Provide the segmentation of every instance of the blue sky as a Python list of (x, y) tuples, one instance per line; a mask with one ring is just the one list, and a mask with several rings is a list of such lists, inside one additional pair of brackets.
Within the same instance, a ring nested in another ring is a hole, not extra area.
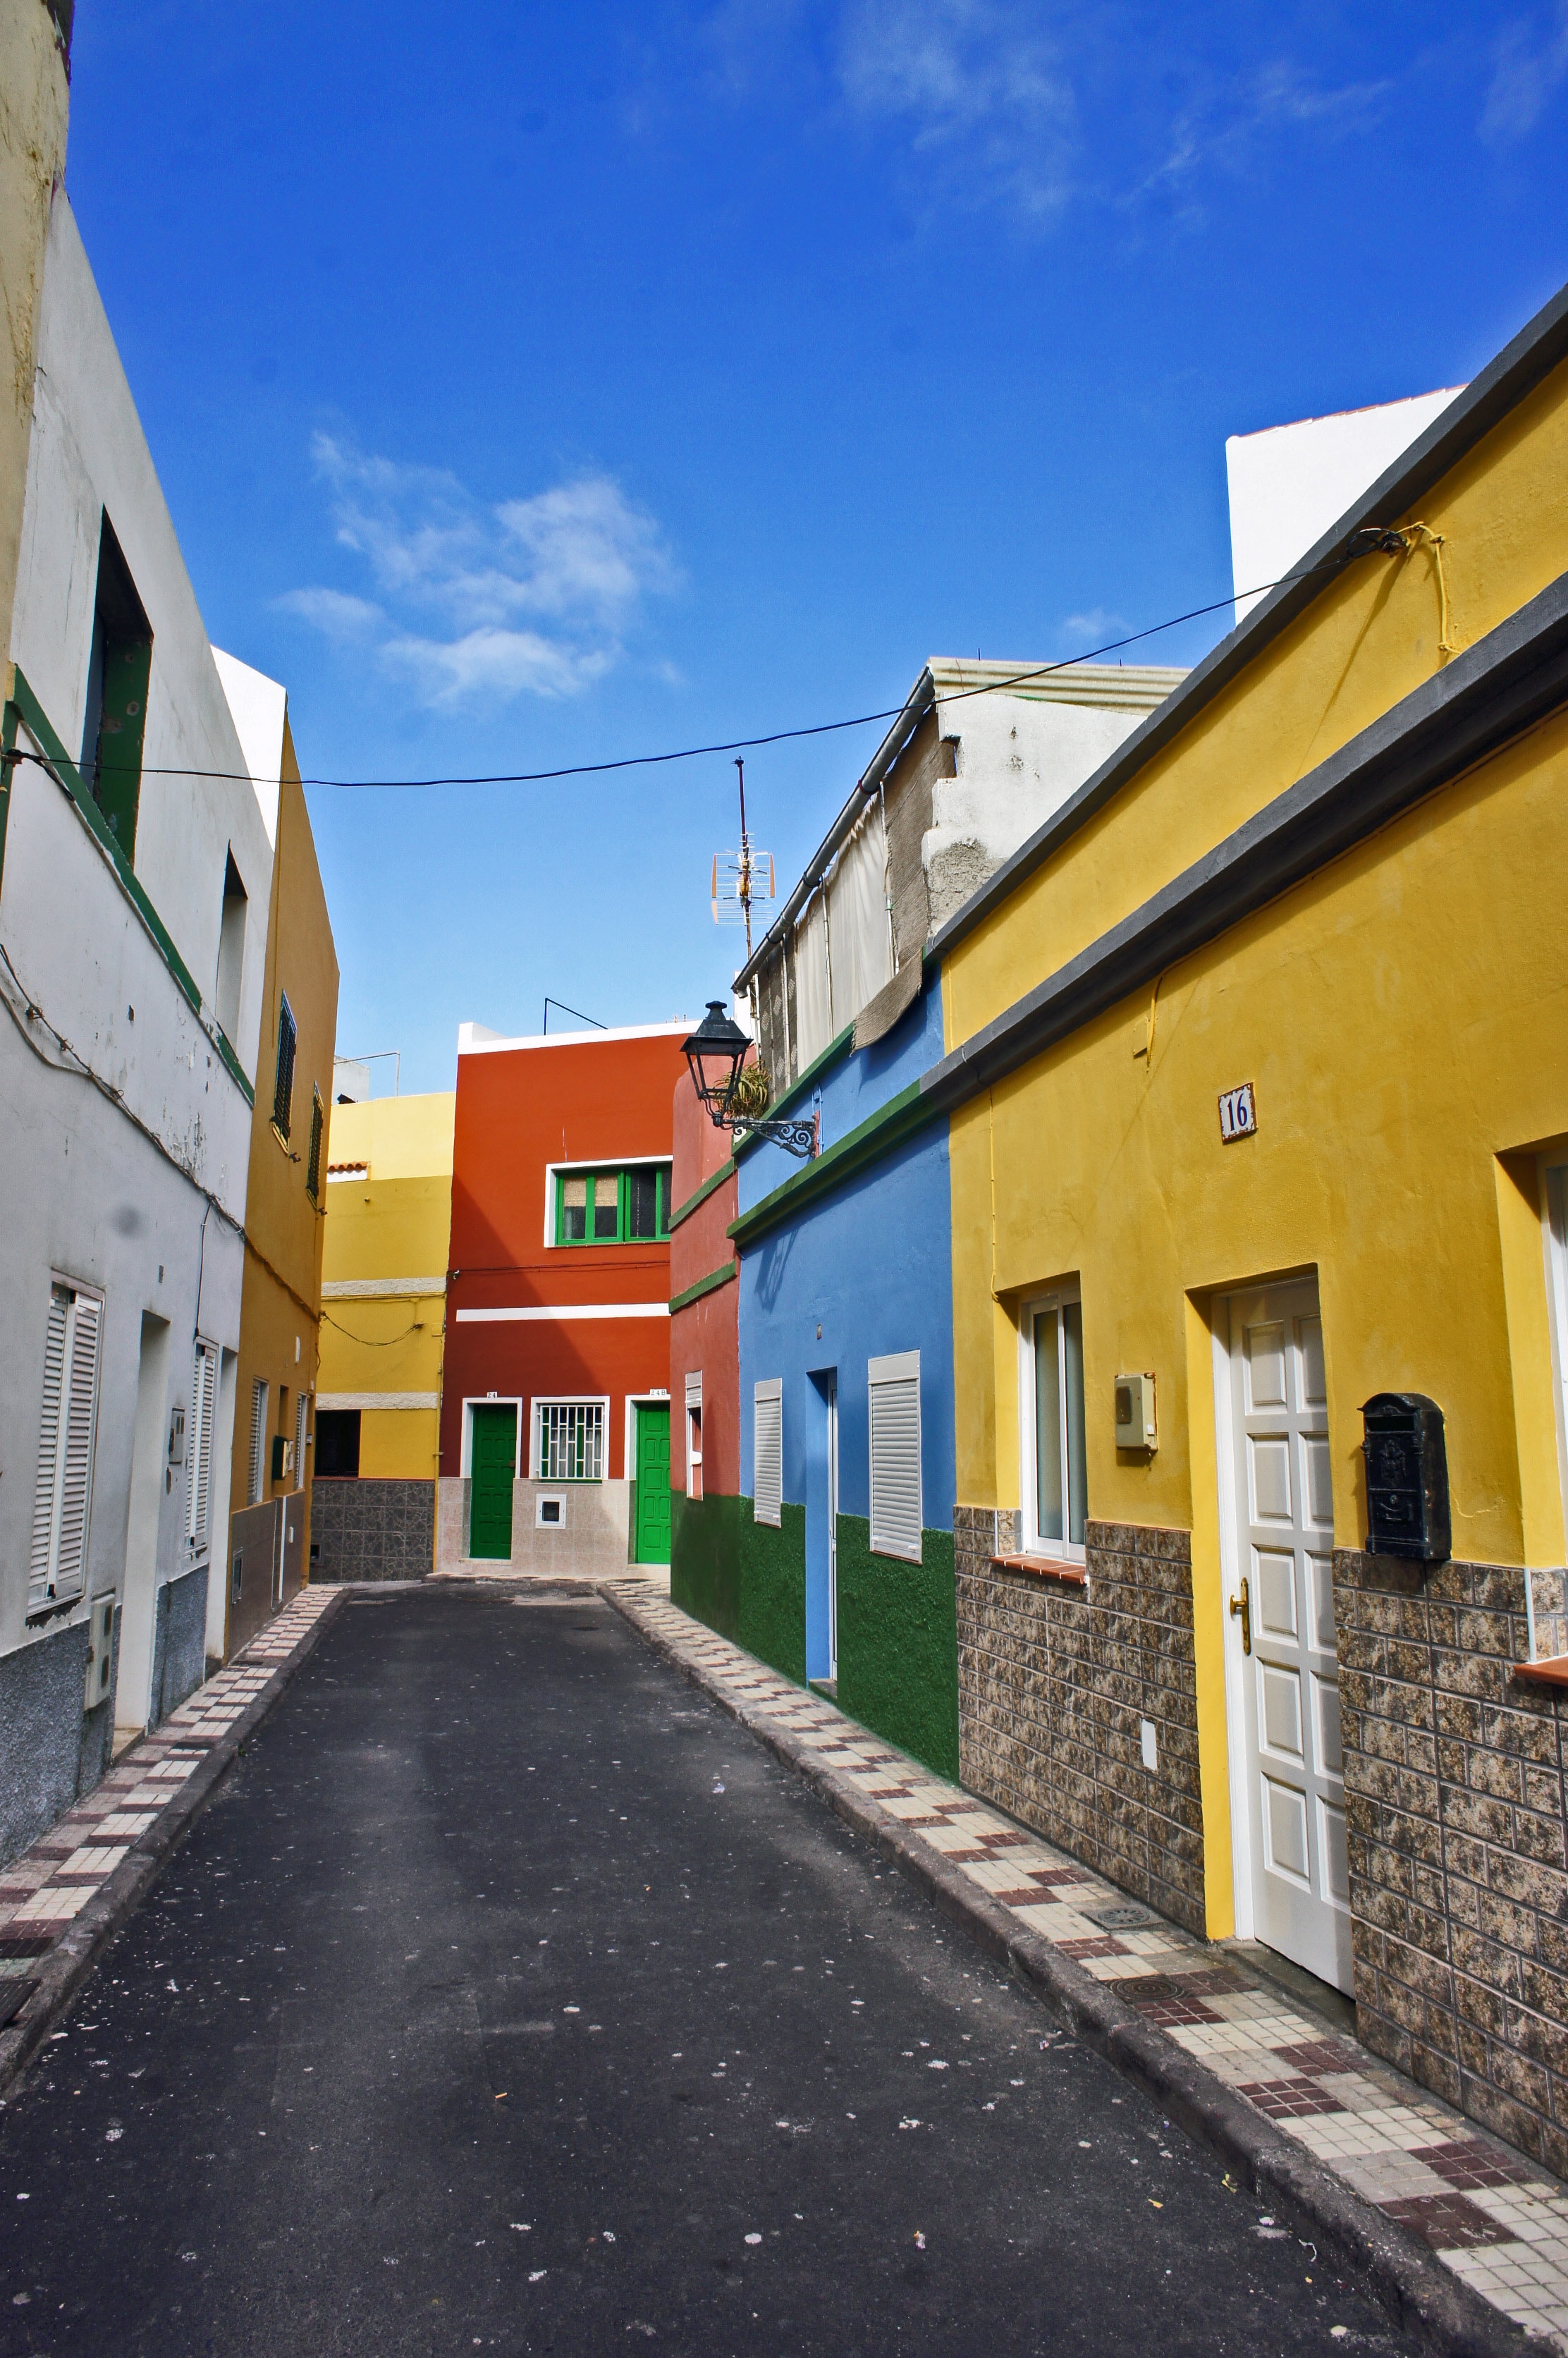
[[(749, 734), (896, 704), (932, 652), (1052, 660), (1226, 594), (1225, 436), (1465, 380), (1568, 276), (1568, 0), (1530, 7), (1046, 5), (1013, 0), (649, 0), (476, 10), (272, 0), (84, 0), (78, 17), (68, 183), (213, 640), (286, 682), (306, 773), (379, 777), (531, 769)], [(735, 840), (733, 768), (716, 759), (548, 787), (311, 794), (342, 973), (341, 1047), (402, 1050), (404, 1088), (451, 1086), (459, 1021), (535, 1030), (546, 991), (611, 1022), (695, 1012), (729, 979), (736, 938), (710, 923), (708, 861)], [(752, 834), (795, 875), (876, 741), (872, 730), (758, 754), (747, 765)], [(1193, 661), (1218, 632), (1212, 622), (1149, 641), (1144, 660)]]

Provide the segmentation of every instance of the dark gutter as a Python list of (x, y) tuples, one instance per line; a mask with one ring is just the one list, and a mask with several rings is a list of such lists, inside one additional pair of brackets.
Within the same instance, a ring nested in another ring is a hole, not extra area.
[(1393, 525), (1568, 354), (1568, 287), (1564, 286), (1300, 561), (1299, 575), (1274, 590), (1208, 654), (1065, 805), (989, 878), (933, 936), (930, 951), (940, 958), (974, 930), (1066, 840), (1099, 811), (1158, 752), (1163, 749), (1337, 578), (1353, 537), (1369, 527)]
[(1327, 864), (1568, 701), (1568, 572), (1260, 812), (1137, 910), (932, 1067), (919, 1084), (923, 1104), (934, 1112), (951, 1110), (1028, 1062)]

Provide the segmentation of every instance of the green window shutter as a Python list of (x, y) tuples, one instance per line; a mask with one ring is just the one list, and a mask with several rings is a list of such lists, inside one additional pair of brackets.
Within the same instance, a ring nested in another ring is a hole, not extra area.
[(280, 1005), (273, 1120), (275, 1126), (286, 1141), (290, 1135), (292, 1098), (297, 1046), (297, 1025), (285, 994)]
[(320, 1177), (320, 1157), (324, 1121), (323, 1109), (319, 1095), (313, 1091), (310, 1135), (306, 1182), (308, 1194), (313, 1202), (318, 1201)]

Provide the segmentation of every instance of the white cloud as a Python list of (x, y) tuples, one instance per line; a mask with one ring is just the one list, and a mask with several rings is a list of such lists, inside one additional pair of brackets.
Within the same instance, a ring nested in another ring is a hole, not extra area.
[(1332, 139), (1366, 133), (1377, 120), (1393, 86), (1389, 81), (1324, 88), (1308, 78), (1289, 59), (1276, 59), (1203, 92), (1182, 110), (1172, 124), (1164, 157), (1130, 191), (1130, 203), (1152, 195), (1184, 194), (1201, 169), (1215, 168), (1238, 174), (1255, 168), (1260, 146), (1271, 137), (1290, 127), (1306, 127)]
[(1013, 0), (849, 0), (841, 21), (838, 63), (842, 91), (852, 107), (864, 116), (899, 119), (912, 125), (914, 149), (949, 195), (972, 202), (999, 201), (1029, 223), (1041, 224), (1059, 212), (1070, 195), (1076, 108), (1073, 91), (1052, 44), (1040, 32), (1040, 11)]
[(1065, 617), (1058, 635), (1062, 644), (1080, 651), (1104, 646), (1128, 632), (1130, 627), (1124, 617), (1100, 607)]
[(431, 703), (508, 699), (523, 692), (553, 697), (575, 695), (611, 670), (646, 597), (676, 587), (677, 576), (654, 521), (632, 504), (611, 476), (588, 473), (531, 496), (485, 506), (448, 470), (396, 463), (323, 432), (312, 444), (318, 471), (330, 488), (336, 540), (367, 566), (383, 603), (322, 587), (292, 591), (278, 602), (335, 640), (375, 641), (384, 664), (422, 682)]
[(1506, 27), (1497, 45), (1494, 74), (1479, 124), (1480, 136), (1493, 146), (1511, 145), (1529, 136), (1568, 72), (1568, 0), (1560, 0), (1552, 20), (1543, 25), (1539, 18), (1519, 19)]

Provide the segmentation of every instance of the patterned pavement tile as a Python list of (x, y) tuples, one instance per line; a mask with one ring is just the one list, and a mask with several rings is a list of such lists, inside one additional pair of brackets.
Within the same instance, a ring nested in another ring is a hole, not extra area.
[(1454, 2272), (1517, 2321), (1549, 2338), (1568, 2357), (1568, 2190), (1346, 2037), (1325, 2035), (1321, 2019), (1249, 1967), (1151, 1913), (1150, 1927), (1108, 1932), (1093, 1912), (1127, 1902), (1127, 1895), (1093, 1870), (860, 1730), (820, 1694), (803, 1704), (800, 1688), (760, 1678), (755, 1659), (708, 1631), (664, 1597), (615, 1583), (631, 1618), (731, 1693), (743, 1688), (748, 1714), (784, 1728), (853, 1782), (865, 1802), (897, 1830), (938, 1850), (993, 1901), (1102, 1982), (1346, 2182), (1417, 2233)]

